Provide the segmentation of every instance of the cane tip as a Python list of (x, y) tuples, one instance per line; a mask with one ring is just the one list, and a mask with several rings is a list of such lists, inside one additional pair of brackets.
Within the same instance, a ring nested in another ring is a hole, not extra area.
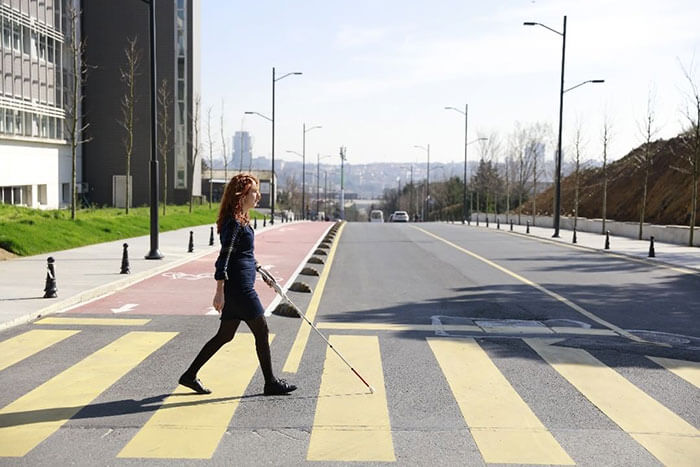
[(375, 391), (373, 387), (370, 384), (369, 389), (370, 393), (373, 394), (374, 394)]

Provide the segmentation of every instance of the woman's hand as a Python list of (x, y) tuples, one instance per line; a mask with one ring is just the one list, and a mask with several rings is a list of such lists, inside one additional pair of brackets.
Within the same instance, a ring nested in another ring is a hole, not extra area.
[(215, 294), (213, 299), (212, 306), (220, 313), (222, 310), (225, 302), (224, 295), (224, 280), (219, 280), (221, 281), (217, 281), (217, 286)]

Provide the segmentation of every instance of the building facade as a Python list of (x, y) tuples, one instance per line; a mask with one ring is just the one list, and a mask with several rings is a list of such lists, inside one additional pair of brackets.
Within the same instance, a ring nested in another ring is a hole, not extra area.
[[(120, 71), (126, 67), (125, 50), (128, 38), (136, 38), (141, 60), (136, 79), (136, 98), (133, 154), (130, 173), (132, 205), (148, 205), (150, 192), (149, 162), (151, 157), (150, 104), (149, 5), (143, 1), (83, 0), (0, 0), (0, 158), (0, 202), (39, 208), (57, 208), (70, 206), (72, 190), (72, 153), (67, 131), (72, 123), (69, 86), (72, 81), (71, 22), (68, 18), (71, 8), (79, 13), (76, 38), (85, 40), (84, 62), (87, 66), (87, 79), (80, 88), (82, 99), (77, 110), (79, 127), (87, 126), (76, 156), (76, 186), (81, 203), (111, 206), (118, 202), (117, 192), (126, 175), (125, 130), (120, 124), (122, 98), (126, 92)], [(168, 202), (181, 203), (201, 194), (201, 156), (194, 162), (192, 142), (196, 117), (195, 104), (199, 91), (199, 0), (154, 0), (157, 14), (157, 83), (166, 82), (170, 94), (167, 119), (170, 127), (169, 146), (164, 160), (159, 156), (161, 192), (166, 181)]]
[[(136, 38), (140, 61), (135, 81), (135, 121), (133, 133), (134, 148), (131, 159), (130, 180), (132, 206), (147, 205), (150, 199), (151, 117), (150, 46), (149, 5), (142, 1), (83, 0), (83, 33), (87, 40), (86, 61), (91, 68), (85, 88), (85, 112), (93, 138), (84, 145), (85, 182), (88, 186), (88, 196), (91, 202), (101, 205), (114, 205), (124, 201), (125, 196), (121, 195), (126, 174), (126, 154), (124, 142), (127, 132), (120, 123), (122, 119), (121, 103), (127, 90), (121, 77), (128, 64), (125, 53), (128, 40)], [(199, 0), (155, 0), (156, 14), (156, 64), (158, 85), (165, 84), (170, 96), (167, 119), (170, 132), (166, 161), (158, 153), (161, 191), (158, 198), (163, 199), (163, 187), (167, 185), (167, 202), (183, 203), (188, 201), (191, 189), (194, 196), (201, 195), (201, 150), (197, 161), (193, 162), (193, 142), (195, 119), (201, 124), (201, 115), (196, 115), (195, 103), (199, 92)], [(158, 141), (163, 142), (164, 131), (158, 127)]]
[[(72, 171), (71, 151), (65, 140), (64, 84), (66, 80), (67, 40), (70, 23), (65, 20), (66, 9), (73, 3), (65, 0), (0, 0), (1, 59), (0, 66), (0, 202), (37, 208), (56, 208), (70, 204)], [(78, 180), (81, 175), (79, 163)]]

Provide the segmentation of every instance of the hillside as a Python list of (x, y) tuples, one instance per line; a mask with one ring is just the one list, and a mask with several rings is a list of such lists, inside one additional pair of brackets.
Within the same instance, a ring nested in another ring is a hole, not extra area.
[[(678, 167), (687, 168), (687, 163), (678, 155), (685, 154), (677, 136), (669, 140), (659, 140), (651, 143), (656, 155), (649, 175), (647, 205), (644, 222), (667, 225), (688, 225), (690, 217), (689, 209), (692, 190), (691, 176), (671, 168)], [(643, 190), (643, 171), (635, 166), (634, 156), (642, 153), (642, 145), (608, 166), (608, 175), (607, 218), (622, 221), (638, 221)], [(580, 171), (579, 217), (598, 218), (602, 217), (602, 193), (603, 187), (602, 168), (591, 168)], [(562, 213), (573, 216), (575, 183), (573, 173), (562, 180)], [(545, 215), (552, 214), (554, 188), (552, 187), (538, 195), (536, 202), (539, 213)], [(696, 225), (700, 225), (700, 208), (696, 214)], [(530, 213), (531, 204), (522, 210)]]

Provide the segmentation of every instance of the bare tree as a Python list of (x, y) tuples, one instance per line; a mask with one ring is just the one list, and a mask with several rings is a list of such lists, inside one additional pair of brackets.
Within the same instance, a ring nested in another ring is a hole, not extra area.
[(533, 162), (527, 149), (530, 139), (530, 129), (516, 121), (515, 128), (509, 138), (509, 152), (515, 155), (514, 160), (514, 189), (518, 202), (518, 223), (521, 223), (522, 208), (526, 200), (524, 199), (527, 195), (529, 191), (529, 183), (532, 173), (532, 166)]
[(577, 226), (579, 202), (580, 184), (581, 154), (583, 150), (584, 146), (582, 131), (582, 125), (579, 119), (576, 125), (574, 136), (574, 207), (573, 211), (574, 217), (574, 222), (573, 229), (576, 230)]
[(641, 240), (643, 235), (643, 225), (645, 216), (646, 202), (647, 198), (649, 173), (653, 164), (656, 153), (656, 148), (651, 145), (659, 130), (656, 123), (655, 106), (655, 94), (653, 88), (650, 88), (647, 100), (647, 108), (645, 118), (640, 124), (640, 131), (644, 138), (644, 143), (641, 151), (637, 153), (633, 156), (633, 160), (638, 170), (643, 170), (643, 192), (640, 204), (640, 215), (638, 239)]
[(607, 201), (607, 187), (608, 183), (607, 162), (607, 155), (611, 137), (612, 125), (608, 112), (606, 110), (604, 117), (601, 137), (603, 146), (603, 160), (602, 173), (603, 183), (602, 206), (602, 229), (601, 233), (604, 234), (606, 231)]
[(537, 213), (536, 204), (537, 192), (537, 183), (540, 177), (544, 176), (544, 153), (546, 145), (546, 140), (549, 132), (549, 128), (546, 124), (536, 123), (530, 126), (528, 130), (528, 139), (526, 155), (529, 159), (532, 167), (532, 189), (533, 193), (532, 198), (532, 222), (534, 226)]
[(71, 219), (76, 220), (77, 194), (77, 147), (92, 139), (84, 134), (89, 126), (81, 112), (81, 104), (84, 98), (81, 91), (87, 80), (88, 67), (85, 62), (86, 39), (79, 37), (79, 21), (82, 11), (70, 5), (66, 10), (66, 17), (70, 35), (67, 48), (71, 61), (69, 71), (66, 76), (64, 99), (64, 107), (65, 115), (64, 124), (71, 149), (72, 168), (71, 183)]
[(200, 136), (200, 115), (201, 99), (199, 95), (196, 95), (194, 101), (194, 111), (192, 115), (193, 126), (192, 155), (188, 160), (188, 169), (190, 174), (189, 193), (189, 213), (192, 213), (193, 205), (193, 196), (195, 173), (195, 168), (199, 155), (201, 145)]
[(209, 106), (207, 110), (207, 140), (209, 151), (209, 168), (210, 172), (209, 183), (209, 209), (212, 210), (213, 184), (213, 142), (211, 134), (211, 120), (212, 106)]
[(130, 196), (130, 178), (131, 158), (133, 153), (134, 141), (134, 131), (136, 119), (135, 110), (137, 99), (135, 87), (141, 60), (141, 53), (137, 45), (138, 43), (136, 35), (132, 38), (127, 38), (127, 44), (124, 50), (126, 61), (125, 67), (120, 68), (120, 78), (124, 86), (124, 94), (120, 102), (121, 118), (118, 122), (126, 132), (122, 140), (125, 152), (126, 160), (125, 203), (125, 211), (128, 215), (131, 201)]
[(169, 117), (169, 108), (172, 97), (168, 84), (167, 79), (163, 79), (158, 89), (158, 95), (159, 113), (158, 122), (160, 139), (158, 142), (158, 151), (163, 164), (163, 215), (166, 215), (167, 198), (168, 188), (168, 172), (167, 168), (168, 154), (170, 147), (170, 137), (172, 133), (172, 129)]
[(222, 145), (222, 153), (224, 164), (224, 175), (225, 183), (228, 183), (228, 155), (226, 146), (226, 142), (224, 132), (225, 132), (224, 117), (224, 101), (222, 100), (221, 108), (220, 123), (220, 133)]
[(696, 221), (698, 190), (698, 185), (700, 177), (700, 88), (694, 74), (694, 58), (686, 69), (679, 61), (683, 74), (687, 82), (688, 86), (686, 93), (686, 97), (691, 104), (683, 113), (687, 121), (687, 129), (681, 134), (681, 142), (683, 149), (682, 159), (685, 163), (686, 167), (677, 169), (690, 176), (692, 185), (690, 205), (689, 234), (689, 246), (693, 246), (694, 242), (694, 232)]

